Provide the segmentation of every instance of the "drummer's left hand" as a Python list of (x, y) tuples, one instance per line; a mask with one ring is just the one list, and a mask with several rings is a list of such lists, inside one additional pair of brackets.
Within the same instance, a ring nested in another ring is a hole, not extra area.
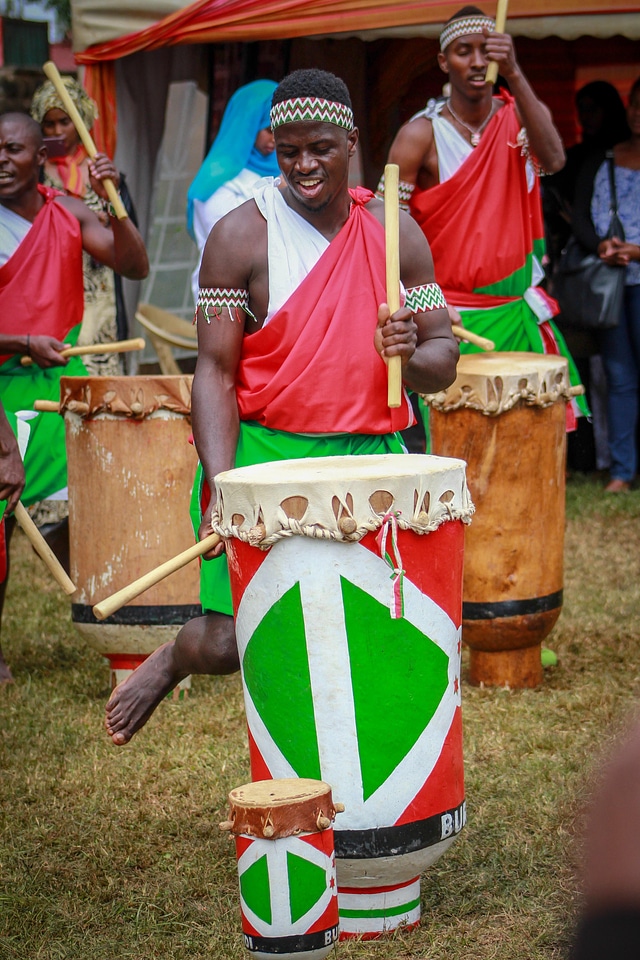
[(108, 195), (103, 184), (103, 179), (111, 179), (118, 190), (120, 183), (120, 175), (113, 161), (105, 153), (97, 153), (93, 159), (89, 160), (89, 169), (91, 181), (91, 185), (100, 198), (104, 199), (108, 199)]
[(403, 306), (392, 315), (387, 304), (383, 303), (378, 308), (378, 322), (374, 338), (374, 344), (377, 352), (387, 360), (393, 356), (400, 356), (403, 367), (407, 364), (416, 350), (418, 329), (411, 310)]
[(511, 35), (504, 33), (490, 32), (485, 28), (483, 31), (486, 39), (485, 44), (485, 55), (488, 61), (493, 61), (497, 63), (499, 72), (505, 79), (509, 79), (518, 75), (520, 70), (516, 57), (514, 45)]
[[(198, 536), (199, 542), (215, 532), (212, 527), (211, 522), (212, 509), (213, 505), (211, 503), (203, 515), (201, 523), (199, 527)], [(209, 560), (218, 557), (225, 552), (225, 543), (223, 539), (213, 549), (202, 555), (202, 560)]]

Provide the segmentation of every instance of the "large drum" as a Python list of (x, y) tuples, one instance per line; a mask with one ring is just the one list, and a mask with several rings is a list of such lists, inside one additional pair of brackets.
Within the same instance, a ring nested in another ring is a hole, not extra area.
[(174, 638), (178, 628), (190, 618), (200, 615), (198, 567), (192, 564), (159, 583), (101, 623), (92, 614), (93, 605), (195, 542), (189, 516), (189, 498), (197, 461), (193, 445), (189, 443), (191, 376), (124, 377), (63, 377), (61, 381), (61, 412), (65, 418), (68, 465), (71, 576), (78, 588), (72, 607), (72, 618), (77, 629), (93, 647), (110, 660), (114, 685), (166, 640)]
[(309, 779), (283, 779), (254, 782), (232, 790), (229, 795), (230, 819), (219, 826), (235, 834), (244, 942), (254, 960), (271, 960), (275, 954), (281, 960), (321, 960), (328, 956), (338, 938), (338, 907), (333, 822), (340, 805), (334, 805), (329, 784)]
[(253, 779), (303, 777), (326, 780), (345, 809), (335, 828), (341, 936), (375, 937), (402, 924), (416, 924), (420, 914), (419, 874), (440, 856), (465, 824), (460, 698), (460, 629), (464, 526), (472, 512), (462, 461), (424, 456), (383, 455), (277, 462), (225, 472), (215, 479), (221, 513), (217, 530), (229, 538), (227, 547), (249, 731)]
[(444, 392), (429, 397), (432, 446), (435, 453), (467, 460), (467, 476), (477, 513), (466, 537), (463, 600), (463, 639), (470, 648), (470, 683), (516, 687), (534, 687), (542, 681), (541, 644), (558, 619), (562, 607), (565, 494), (566, 407), (574, 392), (569, 385), (567, 360), (559, 356), (504, 352), (461, 356), (455, 383)]

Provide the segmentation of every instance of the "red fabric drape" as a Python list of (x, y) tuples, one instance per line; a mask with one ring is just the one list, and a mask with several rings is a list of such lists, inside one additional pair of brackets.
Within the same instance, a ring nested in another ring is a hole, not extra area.
[[(76, 55), (77, 62), (85, 64), (114, 59), (142, 50), (177, 44), (281, 39), (319, 34), (444, 22), (461, 7), (461, 0), (197, 0), (190, 5), (168, 16), (145, 29), (90, 48)], [(586, 14), (638, 12), (638, 0), (613, 0), (609, 6), (601, 0), (510, 0), (509, 18)], [(494, 15), (496, 2), (481, 0), (479, 6)]]
[[(82, 240), (79, 222), (67, 209), (54, 200), (61, 192), (38, 184), (38, 189), (45, 202), (18, 248), (0, 269), (0, 292), (3, 308), (0, 318), (0, 333), (19, 336), (27, 331), (32, 335), (46, 334), (63, 341), (67, 333), (82, 321), (84, 301), (82, 274)], [(0, 364), (9, 359), (9, 355), (0, 356)], [(60, 264), (66, 267), (61, 271)]]
[[(384, 434), (407, 428), (414, 420), (405, 391), (400, 409), (389, 409), (387, 402), (387, 368), (373, 345), (379, 303), (385, 302), (385, 241), (383, 225), (365, 208), (374, 195), (363, 187), (350, 191), (353, 201), (348, 220), (303, 281), (265, 327), (245, 337), (235, 385), (240, 419), (254, 420), (278, 431), (313, 433)], [(307, 401), (311, 391), (323, 401), (310, 405)], [(345, 386), (350, 395), (345, 401)]]
[(104, 152), (110, 157), (114, 157), (116, 146), (116, 95), (115, 64), (111, 61), (102, 61), (91, 65), (86, 68), (84, 80), (84, 86), (87, 92), (95, 101), (98, 107), (98, 117), (92, 128), (92, 136), (99, 151)]

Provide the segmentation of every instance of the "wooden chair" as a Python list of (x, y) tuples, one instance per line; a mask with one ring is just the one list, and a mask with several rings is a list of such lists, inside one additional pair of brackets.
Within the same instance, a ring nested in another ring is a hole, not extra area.
[(181, 371), (173, 353), (173, 347), (177, 347), (198, 352), (196, 329), (189, 322), (169, 312), (149, 304), (140, 304), (136, 313), (136, 318), (149, 334), (149, 338), (157, 354), (161, 373), (169, 375), (180, 375)]

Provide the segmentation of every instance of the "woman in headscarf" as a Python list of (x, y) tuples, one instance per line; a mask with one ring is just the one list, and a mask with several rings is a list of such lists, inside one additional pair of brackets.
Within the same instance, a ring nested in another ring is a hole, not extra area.
[[(44, 137), (58, 139), (59, 155), (49, 155), (44, 166), (44, 183), (83, 200), (98, 216), (109, 230), (109, 219), (103, 202), (93, 189), (89, 173), (89, 157), (63, 104), (52, 82), (48, 80), (35, 91), (31, 106), (31, 115), (40, 124)], [(84, 288), (84, 316), (77, 344), (88, 344), (110, 342), (126, 336), (126, 323), (121, 296), (117, 298), (116, 285), (120, 280), (109, 268), (97, 262), (84, 251), (83, 256)], [(87, 129), (91, 129), (97, 117), (97, 106), (78, 81), (66, 75), (62, 80)], [(121, 358), (116, 354), (86, 356), (85, 365), (90, 375), (117, 375), (123, 373)], [(130, 201), (122, 177), (112, 163), (111, 178), (123, 196), (123, 200), (131, 213)], [(120, 306), (120, 318), (116, 306)]]
[[(279, 173), (275, 152), (275, 144), (270, 128), (270, 112), (272, 96), (277, 84), (269, 80), (257, 80), (240, 88), (232, 95), (225, 109), (218, 133), (201, 167), (189, 188), (187, 196), (187, 228), (200, 250), (200, 260), (210, 230), (221, 217), (253, 196), (253, 188), (259, 180), (266, 176), (278, 177)], [(199, 263), (192, 277), (194, 301), (197, 303)]]

